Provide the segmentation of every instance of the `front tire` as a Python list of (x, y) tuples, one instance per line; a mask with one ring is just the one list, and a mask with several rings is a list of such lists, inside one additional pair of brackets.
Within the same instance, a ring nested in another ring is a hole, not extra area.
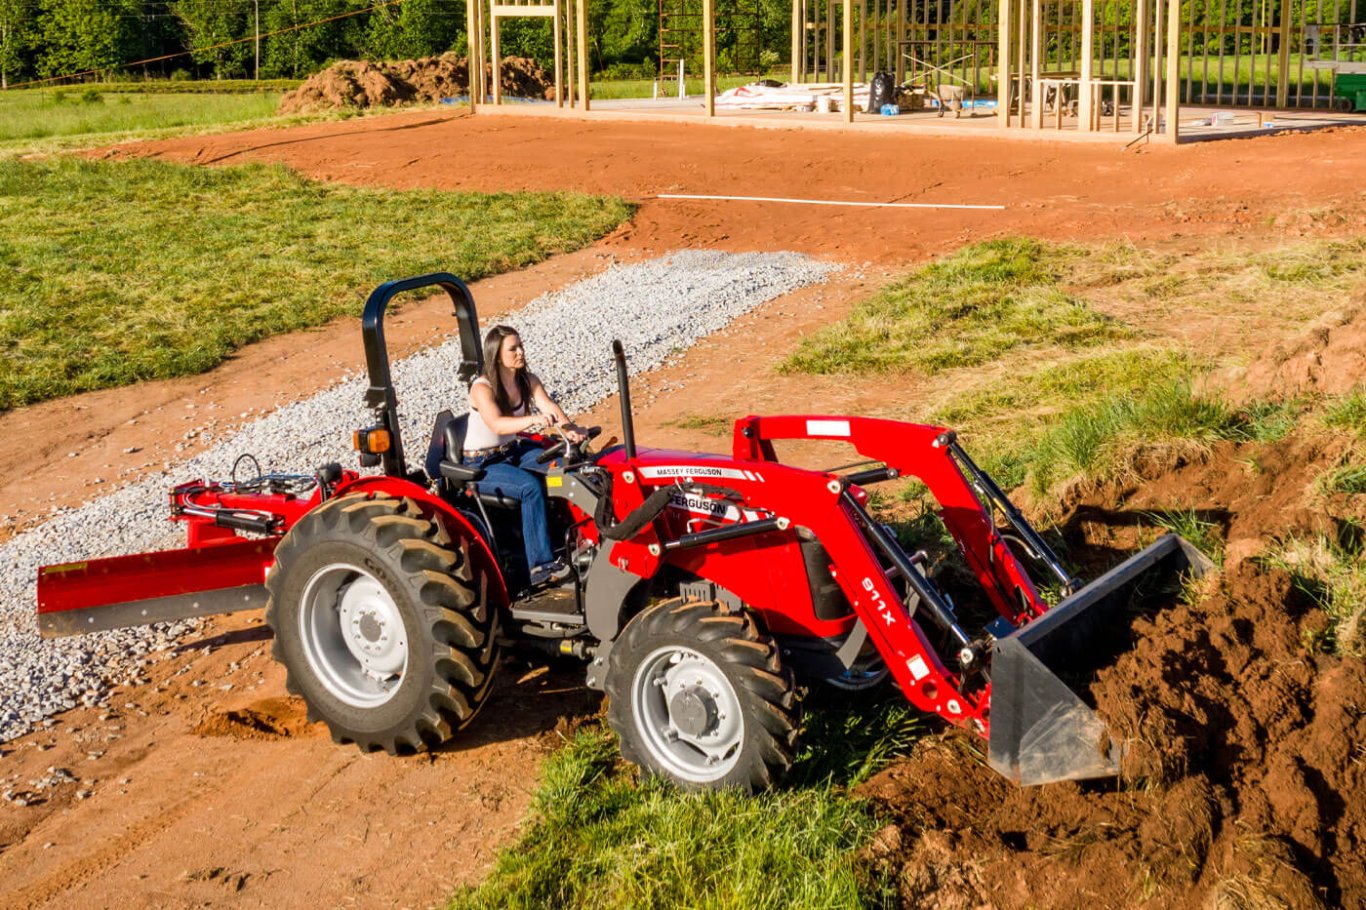
[(791, 766), (801, 715), (791, 672), (781, 664), (774, 640), (759, 630), (750, 615), (731, 612), (719, 603), (678, 599), (648, 608), (630, 621), (609, 654), (606, 690), (609, 696), (608, 721), (619, 737), (622, 755), (650, 775), (667, 778), (688, 789), (740, 788), (750, 792), (767, 788)]
[(362, 750), (406, 754), (437, 747), (473, 720), (489, 694), (497, 657), (496, 612), (486, 604), (486, 587), (476, 576), (465, 544), (454, 542), (440, 523), (423, 515), (413, 500), (355, 493), (329, 501), (305, 515), (278, 546), (266, 585), (270, 594), (265, 617), (274, 633), (273, 656), (287, 668), (286, 689), (306, 701), (310, 721), (325, 721), (337, 743), (354, 743)]

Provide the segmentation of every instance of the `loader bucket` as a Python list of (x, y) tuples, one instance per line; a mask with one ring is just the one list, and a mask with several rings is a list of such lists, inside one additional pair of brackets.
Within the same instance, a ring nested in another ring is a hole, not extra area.
[(1123, 745), (1111, 742), (1101, 718), (1069, 686), (1085, 679), (1122, 643), (1129, 626), (1124, 613), (1136, 591), (1167, 588), (1182, 572), (1200, 576), (1212, 566), (1209, 560), (1181, 537), (1170, 533), (1078, 591), (1044, 615), (994, 643), (991, 665), (992, 692), (988, 760), (993, 769), (1024, 786), (1060, 781), (1115, 776), (1119, 770)]

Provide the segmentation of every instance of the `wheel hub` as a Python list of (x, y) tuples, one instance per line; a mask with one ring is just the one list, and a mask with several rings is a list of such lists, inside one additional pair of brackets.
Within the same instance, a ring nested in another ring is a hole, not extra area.
[(721, 778), (737, 764), (744, 733), (743, 711), (737, 693), (721, 667), (708, 656), (686, 647), (666, 646), (651, 653), (638, 665), (633, 684), (633, 711), (647, 750), (676, 776), (685, 780), (704, 781)]
[(702, 736), (716, 725), (718, 712), (716, 702), (703, 686), (691, 685), (676, 693), (669, 702), (669, 714), (675, 725), (682, 734), (694, 737)]
[(401, 618), (392, 599), (374, 579), (364, 575), (343, 588), (338, 605), (340, 620), (347, 648), (369, 673), (379, 676), (389, 676), (401, 670), (406, 656), (406, 644), (403, 639)]

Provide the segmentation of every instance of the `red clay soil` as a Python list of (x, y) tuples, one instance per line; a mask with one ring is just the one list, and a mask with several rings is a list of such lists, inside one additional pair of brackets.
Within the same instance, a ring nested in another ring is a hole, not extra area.
[[(919, 907), (1029, 907), (1294, 908), (1366, 906), (1366, 665), (1358, 658), (1321, 653), (1306, 644), (1318, 639), (1329, 620), (1284, 572), (1230, 553), (1224, 571), (1197, 602), (1172, 606), (1134, 623), (1134, 646), (1097, 676), (1090, 693), (1114, 736), (1127, 744), (1124, 775), (1118, 783), (1066, 783), (1022, 790), (1002, 781), (972, 753), (978, 745), (956, 734), (928, 741), (863, 788), (895, 817), (897, 825), (883, 832), (868, 859), (896, 872), (904, 905)], [(1309, 507), (1314, 478), (1334, 461), (1335, 444), (1293, 437), (1275, 445), (1230, 444), (1148, 480), (1109, 486), (1083, 499), (1064, 523), (1075, 549), (1112, 554), (1137, 546), (1142, 515), (1153, 510), (1199, 508), (1230, 535), (1265, 543), (1275, 535), (1332, 533), (1366, 517), (1364, 497), (1343, 497)]]
[(1349, 391), (1366, 376), (1366, 300), (1360, 296), (1328, 311), (1300, 337), (1275, 345), (1248, 368), (1247, 372), (1235, 386), (1236, 391), (1249, 398), (1311, 394), (1341, 395)]
[(165, 654), (147, 667), (145, 681), (116, 690), (108, 707), (68, 711), (46, 728), (0, 747), (0, 907), (148, 907), (423, 907), (442, 904), (458, 886), (477, 884), (526, 816), (539, 761), (562, 742), (560, 730), (595, 711), (598, 702), (581, 686), (582, 676), (531, 670), (516, 658), (504, 665), (494, 692), (475, 726), (446, 749), (410, 758), (370, 755), (332, 743), (323, 724), (308, 724), (302, 702), (284, 694), (284, 670), (269, 657), (269, 631), (256, 618), (220, 620), (211, 636)]

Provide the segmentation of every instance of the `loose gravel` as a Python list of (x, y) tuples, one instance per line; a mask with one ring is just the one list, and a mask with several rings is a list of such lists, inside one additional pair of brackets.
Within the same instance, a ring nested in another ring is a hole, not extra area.
[[(310, 471), (331, 460), (353, 465), (349, 432), (371, 416), (362, 405), (364, 377), (357, 374), (312, 397), (286, 405), (245, 426), (232, 437), (166, 471), (155, 472), (103, 498), (68, 511), (0, 545), (0, 564), (6, 567), (0, 597), (0, 743), (30, 731), (64, 709), (102, 703), (110, 687), (137, 680), (149, 662), (196, 628), (187, 622), (42, 641), (34, 618), (36, 572), (41, 565), (183, 546), (183, 530), (166, 518), (166, 491), (174, 484), (197, 478), (227, 479), (238, 454), (253, 453), (265, 471)], [(640, 264), (618, 267), (536, 299), (509, 318), (525, 338), (530, 365), (569, 413), (584, 411), (616, 389), (609, 345), (613, 337), (623, 341), (633, 373), (654, 368), (756, 306), (804, 286), (823, 282), (836, 267), (795, 253), (733, 254), (711, 251), (684, 251)], [(442, 409), (466, 410), (464, 393), (455, 386), (460, 349), (458, 336), (393, 365), (410, 465), (420, 466), (433, 417)]]

